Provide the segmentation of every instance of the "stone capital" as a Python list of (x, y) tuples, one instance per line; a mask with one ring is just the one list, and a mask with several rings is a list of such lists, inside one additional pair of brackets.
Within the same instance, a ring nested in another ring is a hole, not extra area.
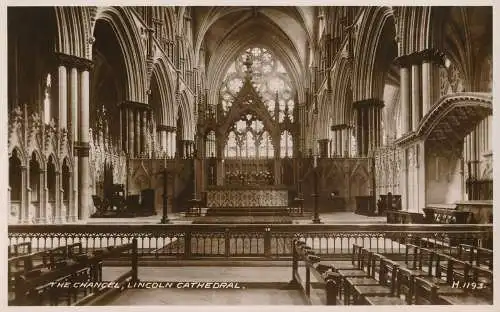
[(124, 101), (119, 105), (123, 108), (127, 108), (143, 110), (152, 110), (151, 106), (149, 104), (133, 101), (125, 100), (127, 101)]
[(366, 100), (361, 100), (353, 103), (353, 108), (356, 109), (361, 109), (373, 107), (376, 108), (382, 108), (384, 107), (384, 103), (382, 100), (376, 99), (364, 99)]
[(76, 68), (82, 71), (90, 71), (92, 70), (94, 65), (93, 61), (85, 58), (81, 58), (76, 56), (64, 54), (62, 53), (56, 53), (55, 56), (57, 64), (60, 65), (66, 66), (68, 70), (72, 68)]
[(88, 157), (89, 155), (90, 146), (88, 142), (78, 142), (78, 141), (74, 143), (74, 148), (75, 154), (79, 157)]
[(333, 125), (331, 126), (331, 130), (334, 131), (346, 129), (349, 129), (350, 127), (349, 125), (345, 124), (336, 124), (338, 125)]
[(438, 49), (431, 48), (418, 52), (418, 53), (422, 62), (426, 62), (426, 61), (434, 63), (439, 65), (443, 65), (444, 63), (444, 53), (438, 50)]

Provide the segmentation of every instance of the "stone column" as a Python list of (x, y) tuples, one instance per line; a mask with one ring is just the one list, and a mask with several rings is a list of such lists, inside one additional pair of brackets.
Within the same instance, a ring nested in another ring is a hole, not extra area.
[(347, 127), (343, 130), (344, 138), (343, 140), (344, 144), (344, 156), (346, 157), (350, 157), (350, 145), (349, 143), (351, 139), (350, 135), (350, 131), (351, 131), (349, 127)]
[(420, 95), (421, 91), (420, 84), (421, 79), (420, 76), (420, 66), (418, 63), (412, 65), (412, 95), (411, 99), (412, 109), (412, 131), (416, 131), (418, 127), (420, 120), (421, 116), (420, 99)]
[(332, 137), (331, 144), (332, 156), (336, 156), (337, 154), (337, 143), (336, 130), (334, 130), (334, 126), (332, 126)]
[(147, 136), (148, 138), (147, 116), (148, 111), (146, 109), (141, 112), (142, 118), (141, 137), (141, 152), (145, 154), (147, 153)]
[(67, 72), (66, 68), (63, 64), (58, 67), (58, 89), (59, 111), (59, 127), (62, 129), (67, 129), (67, 98), (68, 100)]
[(361, 117), (360, 129), (361, 135), (361, 144), (359, 145), (359, 149), (360, 151), (359, 156), (365, 156), (366, 154), (365, 150), (366, 142), (366, 113), (364, 107), (360, 107), (358, 111)]
[(435, 101), (439, 98), (439, 67), (443, 62), (443, 53), (442, 53), (436, 49), (431, 48), (420, 52), (421, 57), (422, 61), (422, 98), (422, 117), (426, 115), (429, 111), (433, 105)]
[(177, 135), (176, 130), (174, 127), (171, 133), (171, 153), (172, 157), (176, 157), (175, 156), (177, 152)]
[(402, 199), (402, 210), (406, 210), (407, 211), (409, 210), (408, 197), (408, 158), (407, 153), (408, 155), (408, 150), (404, 147), (401, 152), (401, 164), (400, 185), (400, 191)]
[(402, 129), (401, 133), (404, 135), (410, 131), (410, 116), (411, 108), (410, 110), (411, 105), (410, 98), (410, 74), (408, 64), (407, 57), (400, 57), (398, 60), (401, 67), (400, 70), (400, 81), (401, 107)]
[(336, 137), (336, 141), (337, 145), (336, 150), (337, 151), (336, 153), (340, 158), (342, 155), (342, 144), (341, 133), (341, 129), (339, 128), (335, 131)]
[(162, 129), (160, 132), (161, 142), (161, 148), (162, 152), (167, 153), (167, 137), (167, 133), (166, 129)]
[(422, 64), (422, 116), (425, 116), (430, 109), (432, 105), (432, 77), (431, 61), (424, 57)]
[(323, 158), (327, 158), (328, 156), (328, 139), (320, 139), (322, 140), (318, 140), (319, 146), (319, 156)]
[(135, 124), (134, 113), (133, 109), (129, 107), (127, 110), (128, 122), (127, 126), (128, 134), (128, 152), (130, 157), (134, 157), (135, 155)]
[(135, 131), (135, 135), (134, 133), (135, 139), (135, 146), (136, 156), (141, 157), (141, 140), (142, 142), (141, 133), (141, 116), (140, 111), (141, 110), (137, 109), (134, 111)]
[(79, 171), (79, 191), (80, 189), (79, 198), (79, 219), (84, 220), (89, 217), (89, 200), (90, 196), (89, 191), (89, 179), (90, 175), (89, 168), (89, 72), (86, 68), (81, 74), (80, 95), (81, 93), (80, 120), (80, 138)]
[(79, 136), (79, 98), (78, 83), (79, 77), (77, 68), (71, 68), (70, 81), (70, 102), (71, 116), (73, 149), (73, 163), (72, 190), (72, 200), (69, 202), (73, 205), (71, 213), (75, 221), (78, 216), (79, 206), (79, 177), (79, 162), (78, 149), (75, 143), (77, 143), (80, 141)]
[(373, 145), (374, 125), (374, 121), (373, 114), (374, 112), (373, 107), (366, 107), (368, 119), (367, 126), (368, 137), (367, 140), (367, 151), (369, 152), (373, 149)]

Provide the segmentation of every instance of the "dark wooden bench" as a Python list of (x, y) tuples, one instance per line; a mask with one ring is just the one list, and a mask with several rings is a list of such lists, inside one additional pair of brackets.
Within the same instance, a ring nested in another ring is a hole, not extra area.
[[(311, 293), (312, 284), (311, 279), (311, 275), (321, 284), (320, 288), (324, 289), (325, 295), (325, 305), (337, 305), (338, 286), (340, 278), (338, 273), (334, 272), (333, 267), (327, 264), (322, 264), (320, 257), (316, 255), (314, 251), (302, 241), (295, 239), (293, 243), (292, 272), (292, 279), (290, 283), (290, 288), (299, 289), (306, 302), (310, 305), (312, 304)], [(301, 276), (300, 276), (298, 268), (301, 261), (305, 267), (305, 282)]]
[(390, 224), (423, 224), (424, 222), (424, 218), (423, 214), (415, 212), (402, 211), (392, 210), (387, 210), (386, 213), (387, 219), (387, 223)]
[(8, 246), (8, 258), (22, 255), (31, 254), (32, 252), (32, 246), (31, 242), (22, 242), (24, 243), (20, 243)]
[(372, 278), (367, 283), (361, 284), (356, 284), (351, 286), (354, 304), (383, 305), (405, 305), (407, 302), (399, 297), (396, 293), (396, 289), (398, 289), (397, 273), (399, 269), (399, 264), (379, 254), (373, 253), (371, 270), (374, 272), (378, 271), (378, 278), (375, 279), (375, 274), (373, 274), (373, 279), (379, 280), (377, 284), (372, 284)]
[(131, 270), (119, 277), (115, 282), (121, 285), (128, 281), (137, 281), (137, 240), (133, 239), (132, 243), (112, 248), (101, 250), (84, 256), (80, 254), (75, 262), (64, 262), (64, 265), (56, 266), (49, 269), (36, 269), (16, 276), (15, 283), (13, 290), (14, 295), (9, 301), (9, 305), (59, 305), (62, 301), (69, 305), (88, 305), (105, 294), (114, 290), (112, 289), (83, 288), (73, 287), (61, 288), (55, 287), (56, 283), (70, 283), (91, 281), (96, 282), (102, 281), (102, 263), (104, 259), (118, 257), (125, 253), (131, 257)]

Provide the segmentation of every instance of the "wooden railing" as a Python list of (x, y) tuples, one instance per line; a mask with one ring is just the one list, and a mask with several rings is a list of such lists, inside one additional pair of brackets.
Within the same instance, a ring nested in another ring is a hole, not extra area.
[(423, 209), (425, 216), (425, 223), (444, 224), (466, 224), (468, 219), (472, 213), (464, 211), (459, 211), (455, 209), (442, 208), (436, 207), (428, 207)]
[(293, 248), (292, 243), (294, 238), (301, 238), (323, 258), (349, 256), (353, 243), (379, 252), (387, 252), (400, 249), (402, 243), (424, 238), (428, 242), (447, 240), (451, 238), (455, 241), (479, 246), (492, 239), (492, 225), (483, 224), (471, 225), (445, 224), (446, 225), (398, 224), (338, 224), (334, 225), (320, 224), (274, 224), (270, 225), (252, 224), (183, 224), (115, 225), (81, 224), (63, 225), (13, 225), (8, 227), (8, 238), (11, 245), (30, 241), (34, 252), (78, 242), (82, 243), (83, 253), (106, 247), (129, 243), (135, 238), (137, 239), (139, 256), (164, 257), (179, 259), (215, 258), (222, 259), (249, 258), (267, 260), (290, 260)]
[(420, 213), (414, 212), (402, 211), (392, 210), (388, 210), (387, 212), (386, 210), (387, 219), (387, 223), (390, 224), (420, 224), (424, 223), (424, 215)]

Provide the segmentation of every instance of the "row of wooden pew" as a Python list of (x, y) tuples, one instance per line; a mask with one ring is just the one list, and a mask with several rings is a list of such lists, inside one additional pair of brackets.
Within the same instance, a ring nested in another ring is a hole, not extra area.
[[(89, 287), (72, 287), (77, 283), (102, 282), (102, 272), (103, 260), (119, 258), (125, 254), (131, 258), (131, 269), (114, 281), (117, 285), (122, 285), (129, 281), (137, 281), (137, 240), (133, 238), (132, 243), (95, 250), (91, 253), (83, 253), (81, 243), (71, 244), (37, 252), (31, 252), (10, 257), (8, 261), (8, 269), (9, 305), (87, 305), (97, 298), (103, 296), (108, 290)], [(20, 250), (19, 246), (12, 245), (9, 249)], [(72, 285), (67, 288), (60, 285)]]
[(345, 304), (396, 305), (421, 304), (492, 304), (493, 293), (492, 288), (493, 279), (492, 266), (492, 257), (484, 262), (470, 255), (477, 255), (477, 249), (472, 246), (461, 246), (461, 252), (453, 255), (410, 244), (406, 244), (404, 258), (392, 256), (394, 260), (388, 257), (357, 245), (353, 245), (353, 256), (350, 264), (343, 261), (334, 261), (330, 263), (331, 270), (339, 274), (339, 297), (343, 296)]

